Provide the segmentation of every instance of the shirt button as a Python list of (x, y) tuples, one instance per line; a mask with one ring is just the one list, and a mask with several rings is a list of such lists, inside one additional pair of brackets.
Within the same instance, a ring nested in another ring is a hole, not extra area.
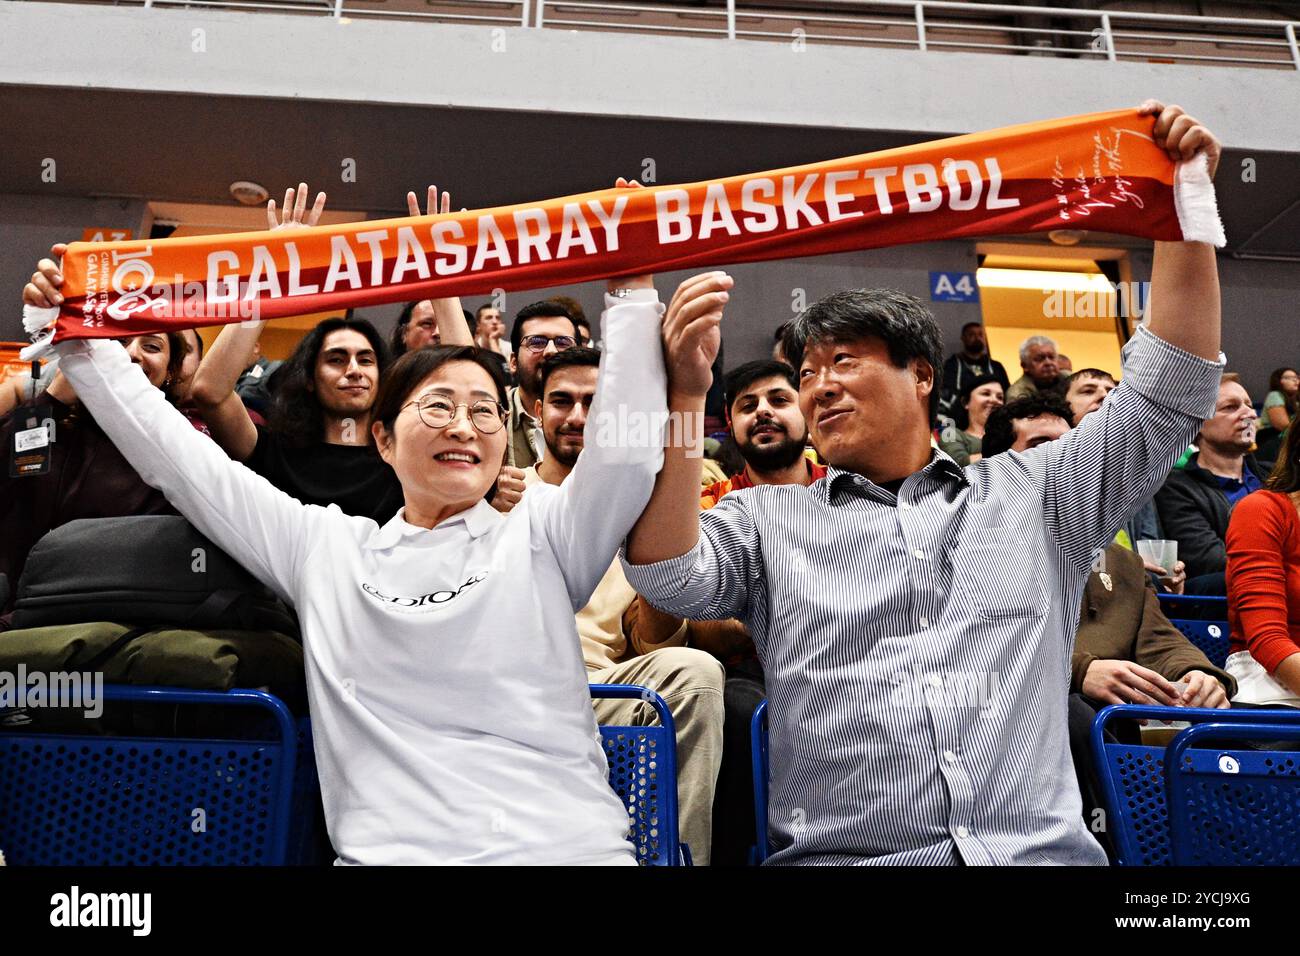
[(923, 629), (928, 628), (930, 624), (928, 617), (921, 617), (919, 620), (919, 626)]
[(918, 559), (924, 559), (925, 557), (923, 550), (919, 549), (915, 549), (913, 552), (914, 557)]
[(956, 754), (950, 750), (944, 752), (943, 756), (946, 762), (951, 765), (956, 764), (958, 759)]
[(928, 681), (933, 687), (938, 688), (942, 687), (942, 678), (937, 674), (933, 674), (928, 675)]
[(964, 826), (957, 826), (955, 833), (958, 839), (965, 839), (969, 837), (970, 831)]
[(906, 511), (911, 509), (912, 505), (906, 502), (900, 502), (899, 505), (900, 510)]

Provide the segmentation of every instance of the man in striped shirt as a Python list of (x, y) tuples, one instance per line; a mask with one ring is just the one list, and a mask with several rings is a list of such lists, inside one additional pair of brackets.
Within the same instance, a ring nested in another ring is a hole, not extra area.
[[(628, 538), (624, 563), (634, 588), (664, 609), (693, 619), (741, 618), (749, 628), (765, 669), (771, 710), (769, 828), (773, 863), (1009, 864), (1106, 862), (1084, 824), (1067, 738), (1066, 710), (1072, 646), (1084, 586), (1095, 556), (1164, 477), (1213, 405), (1222, 368), (1218, 279), (1212, 246), (1159, 241), (1155, 249), (1149, 319), (1125, 348), (1125, 375), (1106, 404), (1067, 435), (1026, 452), (1005, 454), (962, 469), (930, 444), (929, 424), (937, 398), (942, 343), (934, 320), (915, 297), (886, 290), (835, 293), (806, 310), (786, 331), (785, 353), (799, 373), (800, 405), (830, 471), (812, 486), (761, 486), (732, 493), (707, 512), (697, 508), (699, 461), (686, 456), (689, 435), (672, 436), (651, 502)], [(665, 326), (665, 339), (695, 346), (696, 360), (673, 369), (668, 392), (676, 426), (701, 416), (724, 295), (717, 301), (699, 300)], [(1183, 161), (1204, 150), (1212, 173), (1220, 152), (1215, 138), (1180, 109), (1149, 102), (1157, 144)]]

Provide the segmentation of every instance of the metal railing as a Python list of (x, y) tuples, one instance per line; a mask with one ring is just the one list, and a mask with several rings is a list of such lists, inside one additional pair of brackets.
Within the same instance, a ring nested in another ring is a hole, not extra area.
[(743, 9), (735, 0), (714, 0), (714, 7), (589, 0), (219, 0), (123, 0), (149, 7), (242, 9), (325, 15), (341, 20), (357, 18), (395, 18), (530, 28), (630, 32), (786, 42), (796, 46), (817, 42), (914, 49), (924, 52), (949, 50), (1104, 60), (1252, 67), (1300, 71), (1297, 21), (959, 2), (937, 0), (749, 0)]

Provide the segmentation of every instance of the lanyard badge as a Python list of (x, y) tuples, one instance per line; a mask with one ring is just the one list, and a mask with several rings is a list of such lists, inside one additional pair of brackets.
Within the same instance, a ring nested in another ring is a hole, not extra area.
[(52, 446), (55, 427), (49, 407), (41, 407), (21, 418), (22, 426), (14, 431), (11, 442), (9, 475), (14, 478), (33, 477), (47, 474), (50, 469)]

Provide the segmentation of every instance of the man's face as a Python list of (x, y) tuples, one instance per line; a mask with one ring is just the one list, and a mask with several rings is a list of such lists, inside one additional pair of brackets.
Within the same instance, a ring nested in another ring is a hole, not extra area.
[(1074, 425), (1078, 425), (1086, 415), (1098, 409), (1108, 394), (1117, 386), (1113, 380), (1093, 377), (1075, 379), (1067, 389), (1066, 400), (1072, 412)]
[(984, 327), (978, 323), (964, 328), (961, 335), (963, 350), (969, 357), (982, 357), (987, 351), (987, 342)]
[(503, 323), (498, 309), (488, 307), (480, 311), (478, 319), (478, 333), (483, 339), (499, 338), (503, 330)]
[(593, 366), (568, 366), (553, 371), (547, 380), (543, 397), (537, 404), (535, 415), (539, 418), (549, 455), (567, 467), (572, 468), (584, 446), (584, 427), (597, 386), (598, 368)]
[(408, 351), (413, 351), (430, 346), (440, 345), (440, 336), (437, 329), (432, 302), (425, 300), (418, 303), (413, 310), (403, 336), (403, 341)]
[(1029, 348), (1027, 358), (1021, 363), (1023, 371), (1040, 387), (1049, 387), (1058, 380), (1060, 370), (1055, 347), (1050, 345), (1037, 345)]
[(379, 379), (377, 357), (366, 336), (354, 329), (338, 329), (328, 334), (325, 338), (317, 358), (313, 384), (317, 399), (326, 413), (337, 416), (362, 415), (369, 411), (375, 399)]
[(803, 453), (807, 437), (807, 426), (799, 409), (799, 395), (783, 376), (773, 376), (750, 383), (735, 399), (730, 410), (732, 433), (742, 456), (754, 470), (763, 473), (783, 469), (795, 463)]
[(904, 369), (893, 365), (884, 341), (871, 337), (849, 342), (819, 342), (807, 346), (799, 371), (799, 406), (819, 453), (834, 466), (864, 474), (875, 473), (880, 450), (892, 446), (908, 419), (919, 418), (923, 424), (928, 421), (929, 395), (934, 385), (934, 370), (923, 359), (913, 359)]
[(1221, 383), (1214, 416), (1203, 424), (1200, 435), (1202, 442), (1210, 445), (1224, 455), (1244, 455), (1249, 451), (1255, 440), (1257, 423), (1257, 417), (1246, 390), (1237, 382)]
[(1069, 432), (1071, 426), (1058, 416), (1046, 414), (1027, 419), (1017, 419), (1013, 421), (1016, 440), (1010, 448), (1014, 451), (1023, 452), (1049, 441), (1054, 441)]
[[(565, 316), (528, 318), (522, 331), (520, 348), (510, 358), (511, 367), (525, 393), (535, 399), (541, 390), (541, 365), (545, 357), (559, 351), (554, 339), (565, 336), (576, 341), (575, 324)], [(550, 340), (542, 351), (535, 352), (527, 344), (528, 338), (539, 335)]]

